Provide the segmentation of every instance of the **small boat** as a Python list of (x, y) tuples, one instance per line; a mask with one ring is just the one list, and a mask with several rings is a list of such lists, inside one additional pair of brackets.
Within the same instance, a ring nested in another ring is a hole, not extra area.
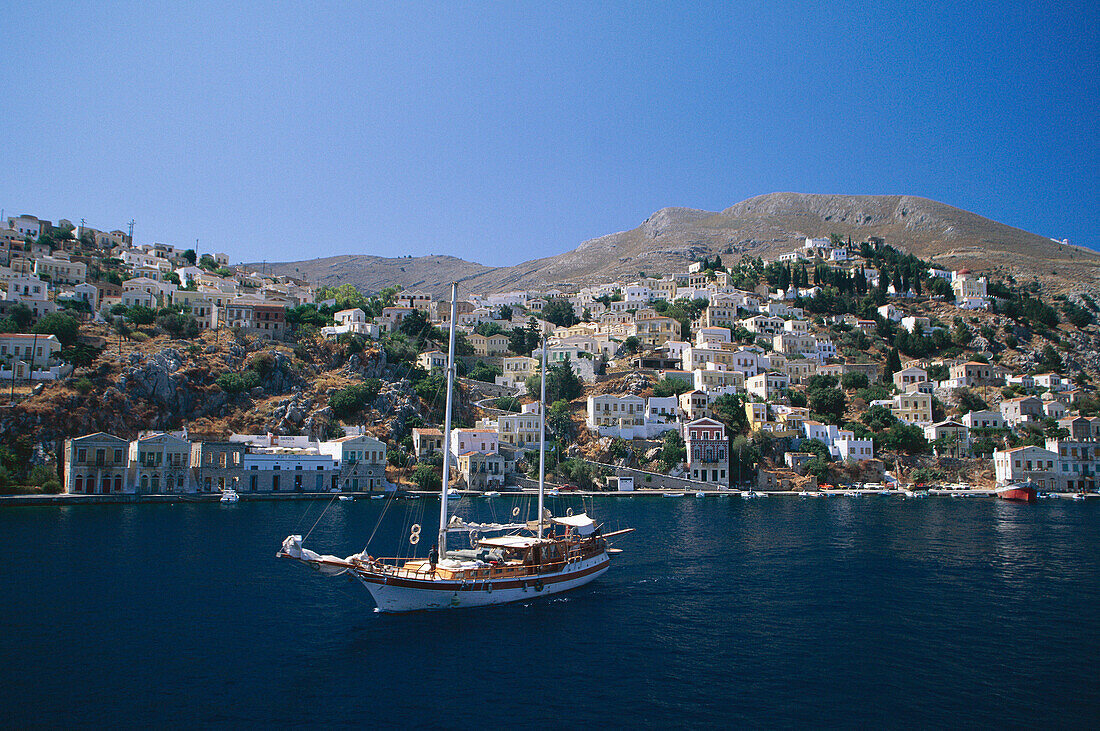
[(371, 500), (377, 500), (384, 499), (385, 495), (382, 494), (376, 495), (371, 494), (370, 497)]
[(421, 496), (417, 494), (407, 494), (403, 497), (408, 500), (413, 500), (420, 499)]
[(672, 498), (680, 498), (685, 497), (685, 493), (671, 493), (665, 492), (667, 493), (662, 493), (663, 497)]
[(1072, 499), (1077, 500), (1085, 500), (1086, 498), (1085, 494), (1083, 493), (1075, 493), (1072, 497)]
[(555, 497), (559, 495), (559, 490), (556, 488), (551, 488), (544, 493), (549, 496)]
[(488, 491), (483, 494), (483, 497), (488, 498), (493, 498), (500, 497), (501, 492), (495, 491)]
[(751, 492), (753, 498), (766, 498), (768, 497), (767, 493), (760, 491), (756, 491), (752, 493)]
[(695, 497), (698, 498), (705, 498), (706, 496), (705, 492), (701, 491), (699, 491), (695, 493)]
[(447, 491), (447, 495), (450, 497), (455, 497), (460, 496), (459, 490), (455, 488), (449, 488)]
[(1037, 491), (1035, 485), (1030, 482), (1022, 482), (1008, 485), (998, 488), (994, 492), (998, 498), (1011, 501), (1031, 503), (1037, 501)]
[(354, 500), (354, 496), (350, 495), (339, 495), (338, 498), (341, 501), (352, 501)]
[(239, 495), (233, 488), (228, 488), (222, 491), (220, 502), (225, 503), (236, 503), (239, 499)]

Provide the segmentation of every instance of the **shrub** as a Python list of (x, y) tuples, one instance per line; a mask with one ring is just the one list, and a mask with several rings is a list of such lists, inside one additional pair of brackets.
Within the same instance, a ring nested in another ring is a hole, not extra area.
[(82, 377), (73, 382), (73, 388), (82, 394), (87, 394), (94, 389), (94, 384), (88, 377)]
[(156, 325), (174, 339), (192, 339), (198, 336), (200, 329), (198, 322), (194, 317), (177, 313), (168, 313), (160, 316), (156, 318)]
[(375, 400), (381, 388), (381, 380), (372, 377), (359, 384), (355, 384), (335, 392), (330, 396), (329, 404), (337, 418), (346, 419), (356, 414)]
[(43, 493), (48, 494), (60, 494), (62, 491), (62, 484), (55, 478), (43, 483), (41, 487)]
[(244, 390), (245, 386), (242, 377), (236, 373), (231, 372), (227, 372), (220, 375), (215, 381), (218, 386), (229, 395), (235, 395)]

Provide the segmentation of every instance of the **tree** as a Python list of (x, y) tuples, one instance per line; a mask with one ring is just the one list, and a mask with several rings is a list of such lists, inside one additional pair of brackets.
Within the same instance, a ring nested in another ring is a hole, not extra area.
[(194, 266), (197, 260), (196, 253), (195, 249), (188, 249), (183, 252), (182, 256), (190, 265)]
[(429, 328), (433, 328), (426, 314), (422, 310), (414, 309), (402, 318), (399, 328), (399, 331), (412, 338), (420, 338), (424, 337)]
[(506, 396), (495, 399), (494, 407), (501, 410), (515, 412), (519, 412), (521, 409), (521, 405), (518, 399), (512, 396)]
[(928, 451), (928, 443), (921, 428), (915, 425), (896, 421), (896, 423), (888, 429), (877, 440), (881, 447), (895, 451), (913, 454), (924, 453)]
[(685, 461), (687, 455), (685, 443), (683, 439), (677, 431), (674, 430), (666, 432), (663, 436), (663, 443), (659, 458), (662, 470), (666, 472), (676, 466)]
[(955, 344), (961, 347), (967, 347), (973, 338), (971, 331), (962, 318), (956, 316), (953, 321), (952, 334), (952, 339)]
[(79, 335), (79, 322), (73, 316), (60, 312), (45, 314), (31, 329), (31, 333), (48, 334), (55, 335), (63, 347), (73, 346)]
[(690, 390), (692, 386), (684, 380), (677, 378), (668, 378), (666, 377), (653, 386), (653, 395), (657, 397), (666, 397), (680, 394)]
[(526, 330), (523, 328), (513, 328), (509, 340), (509, 350), (517, 355), (530, 353), (533, 349), (527, 346)]
[(192, 339), (198, 336), (200, 331), (200, 327), (197, 321), (194, 317), (177, 313), (172, 313), (159, 316), (156, 321), (157, 325), (174, 339)]
[(1036, 366), (1040, 372), (1050, 372), (1059, 373), (1063, 370), (1064, 366), (1063, 360), (1053, 346), (1047, 343), (1041, 352), (1040, 358)]
[(960, 413), (965, 414), (974, 411), (984, 410), (988, 408), (987, 403), (977, 394), (968, 388), (955, 388), (952, 393), (957, 402)]
[(556, 325), (563, 327), (569, 327), (576, 323), (576, 319), (571, 301), (561, 298), (552, 298), (543, 308), (542, 313), (543, 319)]
[(484, 362), (479, 360), (472, 370), (470, 370), (466, 377), (488, 383), (495, 383), (495, 377), (502, 374), (502, 370), (497, 367), (489, 365)]
[(513, 314), (513, 308), (508, 305), (500, 305), (498, 312), (498, 316), (500, 320), (511, 321)]
[(421, 490), (428, 491), (436, 491), (441, 490), (442, 482), (441, 470), (433, 466), (425, 464), (420, 464), (416, 468), (412, 476), (412, 480)]
[(316, 294), (316, 300), (320, 302), (331, 299), (335, 300), (335, 306), (336, 310), (350, 309), (367, 305), (367, 298), (351, 284), (343, 284), (336, 287), (321, 287)]
[(575, 425), (569, 403), (564, 400), (557, 400), (552, 403), (547, 412), (546, 419), (546, 425), (548, 429), (560, 442), (572, 440), (575, 436)]
[[(552, 403), (561, 400), (568, 401), (583, 395), (584, 389), (583, 383), (574, 371), (570, 359), (551, 365), (548, 369), (546, 389), (546, 400)], [(525, 382), (529, 394), (539, 394), (541, 387), (541, 374), (536, 374), (529, 377)]]
[(714, 401), (711, 407), (716, 418), (722, 421), (738, 433), (745, 433), (748, 429), (748, 419), (745, 409), (745, 398), (743, 394), (723, 394)]
[(9, 308), (7, 316), (13, 321), (18, 330), (25, 330), (30, 324), (33, 319), (33, 312), (26, 305), (19, 303)]
[(846, 402), (845, 394), (842, 390), (834, 388), (816, 390), (810, 394), (809, 403), (811, 411), (820, 415), (831, 417), (834, 422), (839, 422), (843, 416)]
[(124, 312), (126, 317), (131, 323), (138, 325), (150, 325), (154, 323), (156, 318), (156, 313), (153, 309), (140, 305), (134, 305)]
[(843, 374), (841, 378), (841, 385), (846, 390), (853, 390), (868, 387), (868, 380), (865, 374), (858, 372), (849, 372)]
[(832, 458), (828, 447), (823, 441), (816, 439), (806, 439), (801, 442), (800, 451), (812, 454), (824, 462), (831, 461)]
[(623, 343), (623, 347), (630, 353), (637, 353), (640, 346), (640, 341), (636, 336), (632, 335), (626, 338)]
[(885, 370), (886, 379), (892, 378), (893, 374), (901, 370), (900, 356), (897, 348), (895, 347), (890, 350), (886, 363)]
[(888, 407), (881, 405), (876, 405), (869, 408), (860, 416), (860, 420), (873, 432), (878, 433), (883, 432), (898, 422), (898, 419)]
[(496, 321), (486, 321), (480, 323), (476, 326), (474, 331), (479, 334), (488, 337), (504, 332), (504, 328)]

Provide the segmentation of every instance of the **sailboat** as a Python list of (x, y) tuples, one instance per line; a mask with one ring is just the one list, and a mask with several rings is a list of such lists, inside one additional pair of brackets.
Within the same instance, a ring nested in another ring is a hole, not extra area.
[[(363, 551), (344, 558), (321, 554), (304, 547), (302, 535), (287, 536), (277, 557), (298, 561), (328, 576), (348, 575), (367, 587), (380, 613), (475, 607), (516, 602), (560, 593), (588, 584), (609, 570), (612, 555), (622, 550), (610, 547), (608, 539), (633, 531), (633, 527), (607, 533), (587, 514), (554, 516), (545, 507), (545, 426), (546, 342), (542, 348), (542, 389), (540, 399), (540, 453), (538, 507), (536, 518), (515, 523), (476, 523), (448, 514), (450, 450), (445, 448), (438, 537), (438, 558), (376, 558)], [(457, 284), (452, 284), (444, 434), (450, 434), (453, 393)], [(469, 549), (454, 549), (449, 546), (450, 536), (466, 535)], [(414, 546), (420, 541), (421, 525), (413, 524), (408, 540)], [(513, 518), (519, 518), (519, 507), (513, 510)]]

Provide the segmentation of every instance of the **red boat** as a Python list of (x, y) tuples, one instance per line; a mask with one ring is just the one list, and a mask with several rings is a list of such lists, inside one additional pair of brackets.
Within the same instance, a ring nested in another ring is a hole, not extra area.
[(1030, 503), (1037, 501), (1037, 490), (1033, 483), (1028, 482), (1026, 483), (1018, 483), (998, 488), (994, 491), (999, 499)]

